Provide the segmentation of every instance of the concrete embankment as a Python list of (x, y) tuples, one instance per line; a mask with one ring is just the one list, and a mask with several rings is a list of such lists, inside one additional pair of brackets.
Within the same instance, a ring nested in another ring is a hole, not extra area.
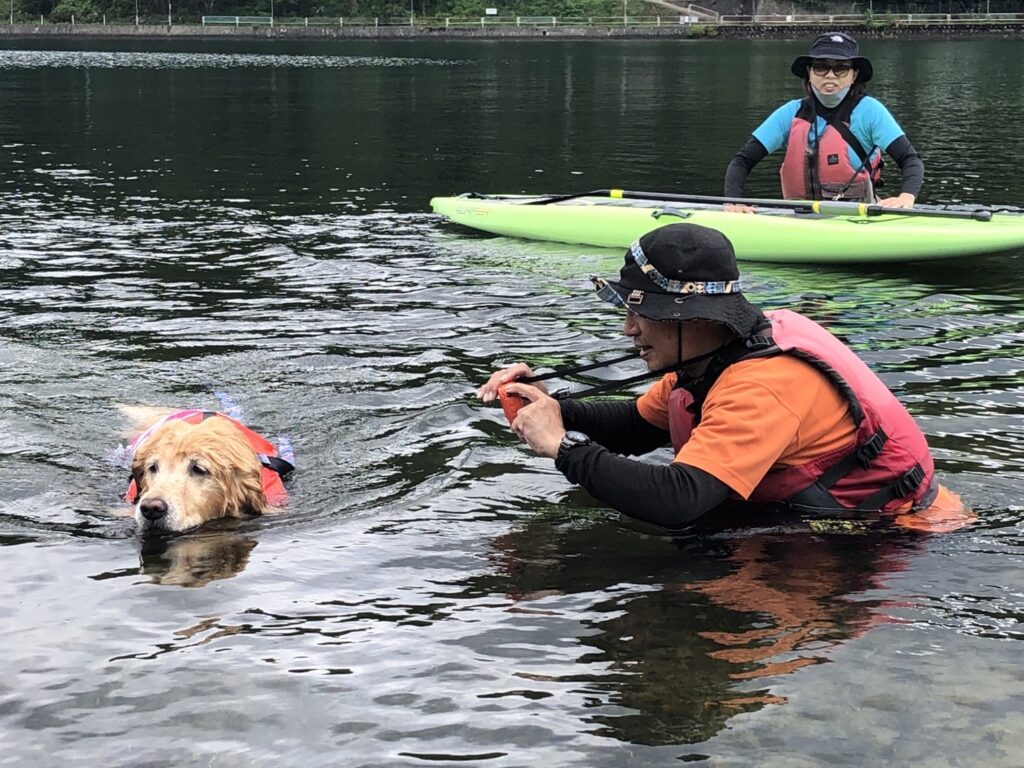
[(985, 23), (871, 24), (839, 24), (819, 25), (774, 23), (769, 25), (736, 24), (718, 25), (570, 26), (499, 26), (494, 24), (478, 27), (412, 26), (264, 26), (140, 25), (62, 24), (20, 24), (0, 26), (0, 37), (33, 38), (230, 38), (279, 40), (296, 39), (535, 39), (642, 39), (659, 38), (706, 39), (806, 39), (818, 33), (840, 28), (864, 38), (929, 38), (1024, 37), (1024, 24)]

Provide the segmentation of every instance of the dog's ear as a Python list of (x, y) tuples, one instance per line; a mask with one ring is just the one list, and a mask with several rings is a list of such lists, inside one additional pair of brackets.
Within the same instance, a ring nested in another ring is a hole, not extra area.
[(145, 468), (148, 462), (148, 455), (139, 450), (133, 458), (131, 468), (131, 477), (135, 484), (137, 494), (140, 495), (144, 492)]
[(128, 500), (137, 500), (145, 491), (144, 482), (143, 484), (144, 473), (133, 468), (131, 475), (132, 482), (134, 483), (134, 498)]
[(238, 472), (234, 478), (235, 492), (229, 494), (227, 514), (234, 516), (259, 515), (266, 513), (268, 505), (262, 482), (262, 470), (258, 463), (256, 471), (247, 470)]

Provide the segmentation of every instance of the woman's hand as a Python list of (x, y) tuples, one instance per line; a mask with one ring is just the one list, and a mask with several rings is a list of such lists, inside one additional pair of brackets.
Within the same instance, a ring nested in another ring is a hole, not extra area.
[(886, 208), (890, 208), (907, 209), (912, 208), (916, 200), (915, 196), (909, 193), (902, 193), (895, 197), (884, 198), (878, 201), (877, 205)]
[[(477, 389), (476, 395), (483, 403), (492, 403), (498, 395), (498, 387), (521, 378), (533, 377), (534, 373), (530, 367), (523, 363), (517, 363), (509, 367), (493, 373), (486, 383)], [(547, 391), (546, 387), (541, 381), (533, 384), (525, 385), (546, 395)]]
[(751, 214), (757, 213), (757, 211), (754, 207), (742, 204), (726, 203), (723, 207), (724, 211)]

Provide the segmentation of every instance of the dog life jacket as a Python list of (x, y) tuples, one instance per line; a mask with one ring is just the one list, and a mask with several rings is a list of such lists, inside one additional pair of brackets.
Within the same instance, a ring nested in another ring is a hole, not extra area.
[[(861, 98), (852, 97), (845, 100), (831, 118), (826, 118), (827, 125), (813, 143), (810, 136), (813, 125), (816, 131), (817, 113), (810, 96), (803, 100), (791, 123), (785, 156), (780, 171), (783, 197), (787, 199), (810, 200), (840, 199), (874, 203), (874, 188), (881, 185), (881, 157), (879, 152), (873, 160), (849, 128), (851, 114)], [(858, 169), (850, 163), (848, 148), (852, 148), (862, 161)]]
[(681, 377), (668, 401), (668, 416), (673, 445), (677, 454), (700, 420), (704, 399), (725, 367), (741, 360), (784, 353), (795, 355), (823, 373), (845, 398), (857, 430), (852, 443), (801, 465), (770, 470), (752, 492), (750, 501), (790, 504), (793, 508), (823, 513), (892, 511), (910, 501), (914, 510), (927, 508), (934, 500), (939, 489), (934, 476), (934, 462), (925, 438), (909, 413), (883, 383), (856, 354), (823, 327), (790, 310), (766, 311), (770, 324), (759, 329), (768, 335), (754, 335), (727, 346), (698, 380)]
[[(187, 409), (166, 415), (133, 440), (128, 448), (131, 456), (157, 430), (169, 421), (182, 420), (196, 424), (213, 417), (226, 419), (242, 432), (261, 463), (261, 477), (263, 489), (269, 503), (281, 503), (287, 495), (281, 479), (295, 468), (293, 463), (281, 456), (283, 452), (266, 439), (236, 420), (220, 412), (191, 409)], [(125, 502), (134, 503), (138, 495), (137, 483), (132, 478), (125, 496)]]

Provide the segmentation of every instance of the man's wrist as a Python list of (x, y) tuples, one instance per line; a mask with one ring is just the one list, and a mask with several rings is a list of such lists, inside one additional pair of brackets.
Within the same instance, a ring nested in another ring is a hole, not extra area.
[(563, 459), (570, 451), (577, 447), (591, 444), (591, 439), (584, 433), (572, 430), (568, 430), (563, 436), (559, 444), (556, 456), (556, 461)]

